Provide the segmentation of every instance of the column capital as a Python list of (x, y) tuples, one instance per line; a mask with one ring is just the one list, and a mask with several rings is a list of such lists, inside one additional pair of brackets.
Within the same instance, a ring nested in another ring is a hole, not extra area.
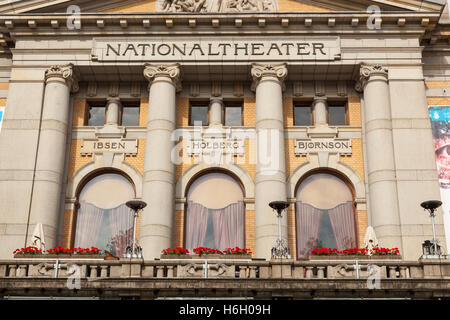
[(68, 86), (72, 92), (76, 92), (79, 90), (78, 81), (74, 73), (73, 64), (69, 63), (64, 65), (54, 65), (49, 67), (45, 72), (45, 82), (47, 83), (53, 81), (57, 81), (62, 82)]
[(106, 102), (107, 100), (107, 104), (116, 103), (120, 105), (121, 103), (121, 99), (118, 97), (113, 97), (109, 96), (108, 98), (107, 96)]
[(254, 91), (259, 83), (262, 81), (270, 80), (271, 81), (277, 81), (281, 83), (283, 90), (284, 88), (284, 81), (286, 78), (288, 73), (287, 64), (285, 63), (275, 64), (253, 63), (252, 65), (251, 74), (253, 79), (252, 90)]
[(221, 96), (212, 96), (210, 99), (210, 104), (216, 103), (220, 103), (221, 105), (225, 104), (223, 102), (223, 97)]
[(144, 76), (150, 83), (157, 81), (164, 81), (169, 82), (176, 87), (177, 91), (181, 91), (181, 69), (179, 63), (167, 64), (155, 64), (145, 63)]
[(328, 103), (327, 102), (327, 97), (325, 96), (314, 96), (313, 100), (313, 104), (320, 102)]
[(361, 64), (360, 66), (359, 75), (358, 79), (355, 85), (355, 90), (358, 92), (363, 92), (366, 85), (373, 77), (377, 77), (378, 80), (383, 80), (388, 81), (388, 68), (382, 65), (378, 64), (371, 65), (367, 64)]

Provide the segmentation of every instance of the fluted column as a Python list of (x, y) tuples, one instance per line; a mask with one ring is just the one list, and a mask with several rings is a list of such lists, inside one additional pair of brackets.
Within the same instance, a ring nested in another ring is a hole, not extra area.
[(209, 119), (209, 123), (210, 125), (217, 124), (224, 124), (223, 105), (223, 99), (220, 97), (212, 97), (210, 101)]
[[(65, 65), (53, 66), (46, 70), (45, 75), (45, 88), (40, 135), (36, 166), (34, 187), (33, 189), (31, 210), (28, 229), (28, 235), (32, 233), (36, 224), (42, 222), (45, 238), (47, 248), (53, 247), (56, 243), (57, 239), (59, 220), (62, 216), (62, 213), (60, 201), (62, 189), (62, 183), (64, 172), (69, 115), (69, 102), (71, 89), (75, 88), (77, 83), (73, 74), (73, 65), (69, 64)], [(29, 236), (27, 242), (30, 243), (31, 239)]]
[(375, 230), (381, 246), (386, 247), (394, 247), (401, 248), (401, 236), (397, 188), (396, 181), (393, 139), (391, 117), (390, 95), (388, 81), (388, 69), (380, 65), (366, 65), (362, 64), (360, 71), (360, 78), (356, 89), (363, 90), (364, 100), (365, 135), (367, 150), (367, 165), (371, 215), (372, 219), (372, 225)]
[(327, 97), (317, 96), (314, 98), (313, 105), (313, 109), (314, 125), (319, 126), (327, 125)]
[[(287, 75), (287, 69), (286, 64), (253, 64), (251, 72), (253, 79), (253, 88), (256, 93), (256, 122), (257, 144), (257, 162), (255, 168), (255, 257), (270, 259), (271, 255), (271, 248), (275, 246), (275, 242), (278, 237), (278, 223), (276, 215), (269, 206), (270, 201), (286, 201), (287, 197), (286, 188), (285, 156), (283, 110), (282, 95), (284, 81)], [(282, 222), (282, 232), (283, 238), (287, 239), (287, 214), (284, 212)]]
[(172, 238), (172, 231), (174, 212), (175, 166), (171, 158), (171, 153), (176, 143), (170, 138), (176, 127), (176, 93), (180, 83), (180, 68), (178, 64), (169, 64), (163, 65), (145, 64), (144, 76), (149, 82), (149, 104), (145, 156), (144, 169), (143, 200), (148, 204), (141, 217), (140, 245), (143, 249), (144, 258), (149, 259), (159, 257), (162, 250), (171, 246)]

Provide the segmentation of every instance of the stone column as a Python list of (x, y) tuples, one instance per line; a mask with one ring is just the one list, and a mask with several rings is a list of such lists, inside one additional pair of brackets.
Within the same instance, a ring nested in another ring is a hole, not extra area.
[(212, 97), (210, 101), (209, 119), (209, 123), (210, 125), (217, 124), (224, 124), (223, 103), (223, 99), (220, 97)]
[(176, 93), (180, 88), (180, 69), (179, 64), (169, 64), (163, 65), (145, 64), (144, 76), (149, 82), (149, 103), (145, 157), (144, 168), (143, 199), (148, 205), (143, 211), (141, 218), (140, 245), (142, 246), (144, 259), (153, 259), (160, 256), (162, 250), (171, 246), (172, 240), (172, 231), (175, 201), (175, 166), (171, 158), (171, 154), (175, 144), (171, 136), (176, 127)]
[(42, 223), (46, 242), (46, 248), (51, 248), (57, 244), (57, 237), (59, 221), (62, 217), (62, 213), (60, 201), (63, 182), (69, 115), (69, 107), (70, 93), (76, 83), (73, 73), (73, 65), (69, 64), (67, 65), (53, 66), (46, 70), (45, 75), (45, 88), (40, 135), (37, 158), (31, 210), (28, 229), (28, 244), (31, 240), (30, 235), (34, 230), (36, 223)]
[(119, 125), (119, 119), (120, 115), (121, 103), (120, 98), (114, 97), (109, 97), (107, 100), (106, 122), (106, 125)]
[(317, 126), (326, 126), (327, 124), (327, 98), (323, 96), (316, 96), (314, 99), (313, 105), (313, 109), (314, 125)]
[[(283, 118), (283, 104), (282, 100), (283, 82), (287, 75), (287, 69), (286, 64), (253, 64), (251, 72), (254, 81), (252, 87), (256, 93), (256, 122), (257, 144), (257, 161), (255, 169), (255, 257), (270, 259), (271, 255), (271, 248), (275, 246), (275, 242), (278, 237), (278, 223), (275, 212), (268, 206), (271, 201), (287, 201), (285, 162), (284, 127)], [(282, 236), (287, 240), (287, 215), (285, 211), (282, 221)]]
[(378, 65), (362, 65), (360, 71), (360, 78), (357, 84), (357, 90), (363, 90), (364, 102), (365, 137), (366, 141), (367, 157), (368, 185), (369, 189), (371, 218), (380, 246), (401, 248), (401, 236), (397, 187), (396, 183), (395, 164), (392, 129), (390, 98), (388, 79), (388, 68)]

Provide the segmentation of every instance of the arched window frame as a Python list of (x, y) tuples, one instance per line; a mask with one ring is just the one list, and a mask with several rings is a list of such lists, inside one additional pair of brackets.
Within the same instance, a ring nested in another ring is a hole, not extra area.
[[(296, 247), (298, 244), (298, 236), (297, 232), (298, 228), (298, 221), (296, 211), (297, 213), (297, 200), (298, 202), (297, 196), (298, 190), (303, 182), (309, 177), (316, 174), (327, 174), (332, 175), (344, 182), (349, 189), (352, 195), (354, 228), (356, 243), (360, 243), (359, 238), (356, 208), (355, 195), (355, 189), (353, 185), (345, 175), (336, 170), (319, 168), (320, 169), (314, 169), (309, 171), (302, 176), (297, 183), (294, 191), (295, 199), (295, 241)], [(303, 259), (303, 258), (296, 257), (297, 260), (307, 260), (308, 258)], [(297, 249), (295, 253), (297, 256)]]
[(70, 232), (70, 247), (73, 248), (74, 246), (76, 235), (77, 219), (78, 211), (80, 207), (79, 198), (80, 200), (80, 195), (85, 186), (91, 181), (97, 177), (106, 174), (117, 174), (125, 178), (129, 182), (133, 189), (133, 190), (136, 197), (136, 187), (133, 181), (127, 174), (122, 171), (118, 169), (112, 168), (102, 168), (92, 172), (88, 175), (84, 177), (78, 185), (76, 189), (76, 200), (74, 208), (74, 216)]
[[(244, 185), (236, 174), (225, 169), (217, 168), (208, 168), (197, 173), (191, 178), (186, 186), (184, 196), (186, 200), (186, 203), (184, 207), (183, 218), (183, 246), (186, 247), (186, 240), (187, 228), (186, 223), (187, 219), (188, 203), (187, 205), (189, 191), (192, 185), (195, 181), (203, 176), (210, 174), (217, 173), (225, 174), (233, 179), (237, 183), (241, 190), (244, 199), (246, 197)], [(246, 246), (246, 205), (244, 200), (244, 202), (244, 243)]]

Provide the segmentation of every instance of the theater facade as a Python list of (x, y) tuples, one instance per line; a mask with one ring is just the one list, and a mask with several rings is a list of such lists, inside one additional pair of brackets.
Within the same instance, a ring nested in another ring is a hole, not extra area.
[[(432, 238), (431, 218), (419, 204), (425, 200), (441, 200), (428, 105), (450, 105), (450, 74), (449, 61), (450, 23), (445, 1), (236, 0), (76, 1), (12, 1), (0, 5), (0, 105), (6, 108), (0, 134), (0, 259), (12, 259), (12, 251), (31, 244), (36, 225), (42, 224), (46, 247), (98, 247), (122, 258), (133, 229), (133, 216), (124, 203), (135, 198), (148, 203), (137, 219), (137, 238), (145, 260), (159, 258), (162, 250), (175, 247), (250, 248), (254, 257), (269, 260), (279, 233), (279, 221), (269, 202), (286, 201), (290, 204), (281, 217), (281, 235), (287, 242), (291, 261), (306, 261), (314, 248), (363, 248), (367, 227), (373, 227), (380, 247), (398, 248), (404, 261), (417, 261), (422, 254), (422, 243)], [(447, 251), (443, 212), (440, 208), (436, 217), (436, 231), (443, 251)]]

